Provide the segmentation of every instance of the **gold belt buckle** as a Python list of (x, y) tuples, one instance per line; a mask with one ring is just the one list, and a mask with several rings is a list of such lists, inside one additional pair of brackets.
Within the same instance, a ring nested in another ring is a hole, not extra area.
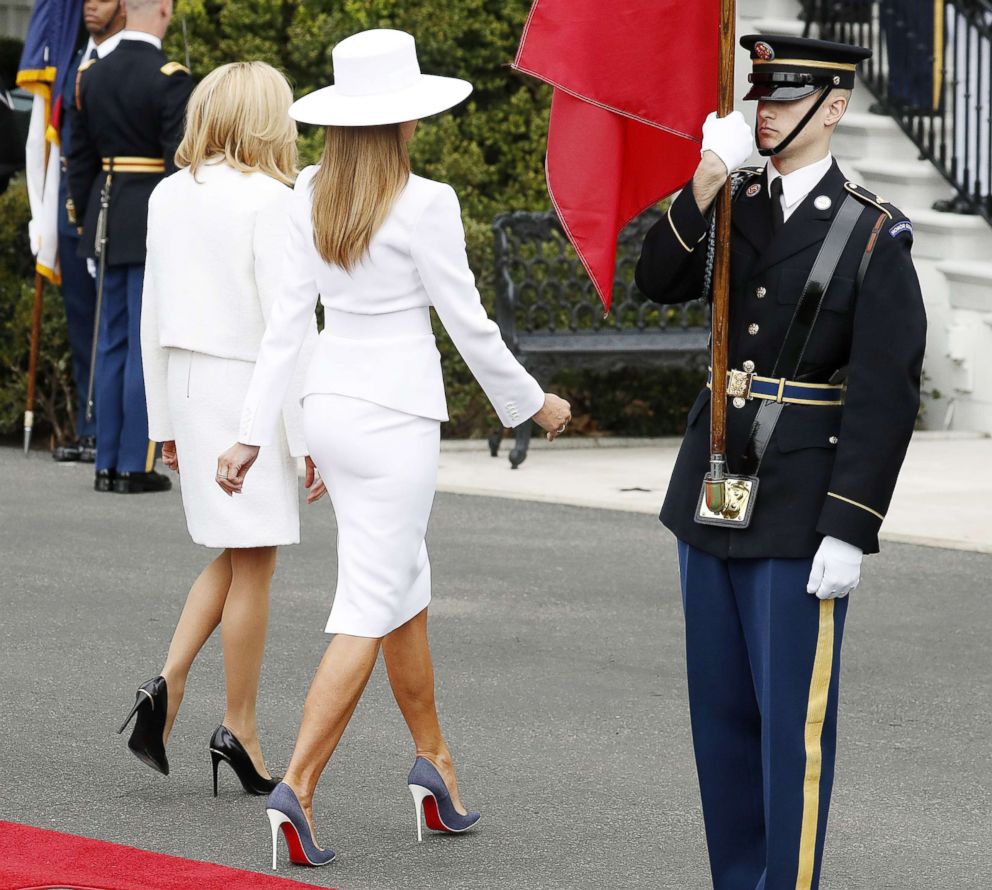
[(751, 389), (755, 366), (752, 361), (746, 361), (743, 366), (743, 370), (732, 369), (728, 371), (727, 396), (734, 399), (751, 400)]

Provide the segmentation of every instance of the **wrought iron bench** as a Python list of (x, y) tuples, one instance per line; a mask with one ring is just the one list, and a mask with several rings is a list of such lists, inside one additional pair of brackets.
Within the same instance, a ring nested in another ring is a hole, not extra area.
[[(561, 368), (574, 367), (610, 371), (629, 366), (671, 366), (704, 361), (709, 333), (709, 307), (701, 301), (667, 308), (642, 300), (634, 282), (634, 271), (645, 232), (660, 218), (660, 211), (649, 210), (631, 223), (619, 237), (612, 309), (606, 318), (598, 296), (554, 213), (513, 212), (499, 215), (494, 219), (496, 290), (496, 319), (504, 340), (519, 361), (545, 386)], [(526, 459), (533, 424), (525, 423), (516, 429), (515, 444), (508, 457), (514, 470)], [(488, 438), (491, 454), (497, 457), (503, 433), (501, 429)]]

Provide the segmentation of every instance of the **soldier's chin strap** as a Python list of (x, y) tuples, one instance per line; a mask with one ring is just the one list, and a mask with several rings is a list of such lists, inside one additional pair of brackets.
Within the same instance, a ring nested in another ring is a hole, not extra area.
[(832, 86), (827, 86), (823, 88), (819, 97), (799, 123), (787, 137), (783, 141), (773, 148), (759, 150), (759, 155), (763, 157), (772, 157), (778, 155), (788, 147), (811, 120), (817, 111), (822, 107), (832, 90)]

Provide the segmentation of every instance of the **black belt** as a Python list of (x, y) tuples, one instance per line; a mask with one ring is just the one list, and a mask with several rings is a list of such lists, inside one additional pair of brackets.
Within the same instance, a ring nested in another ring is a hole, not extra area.
[[(849, 194), (834, 219), (820, 249), (800, 298), (773, 370), (771, 378), (794, 379), (797, 375), (800, 364), (821, 309), (823, 300), (839, 260), (865, 207)], [(743, 461), (743, 472), (748, 475), (756, 475), (761, 462), (784, 406), (781, 401), (762, 401), (755, 418), (745, 449)]]

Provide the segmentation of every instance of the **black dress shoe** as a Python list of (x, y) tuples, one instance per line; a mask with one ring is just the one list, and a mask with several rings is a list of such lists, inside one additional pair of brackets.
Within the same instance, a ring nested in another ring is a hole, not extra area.
[(281, 781), (281, 777), (264, 778), (256, 770), (250, 756), (232, 732), (221, 724), (213, 734), (209, 743), (213, 769), (214, 797), (218, 797), (218, 767), (221, 760), (227, 761), (234, 771), (246, 792), (255, 795), (266, 795), (272, 792)]
[(79, 444), (62, 444), (55, 447), (52, 452), (53, 459), (57, 462), (75, 462), (80, 460), (81, 449)]
[(147, 473), (141, 472), (119, 472), (113, 486), (113, 490), (117, 493), (141, 493), (146, 492), (169, 491), (172, 486), (171, 480), (163, 474), (152, 471)]
[(169, 775), (169, 766), (163, 740), (168, 698), (166, 680), (161, 675), (139, 686), (137, 691), (135, 704), (117, 734), (122, 733), (132, 718), (136, 715), (135, 725), (128, 742), (128, 747), (141, 761), (164, 775)]
[(117, 477), (116, 471), (111, 469), (96, 470), (94, 486), (94, 490), (98, 492), (109, 492), (113, 490), (114, 484)]
[(82, 437), (79, 442), (79, 454), (78, 461), (84, 463), (95, 463), (96, 455), (96, 443), (94, 437)]

